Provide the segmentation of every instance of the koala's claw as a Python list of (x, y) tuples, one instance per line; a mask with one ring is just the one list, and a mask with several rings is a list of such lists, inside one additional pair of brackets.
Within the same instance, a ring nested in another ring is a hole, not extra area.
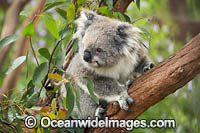
[(100, 106), (98, 107), (97, 107), (95, 112), (95, 116), (99, 118), (102, 118), (103, 114), (105, 111), (105, 109)]
[(153, 68), (154, 67), (154, 63), (153, 65), (152, 63), (148, 65), (143, 68), (144, 73), (145, 72)]
[(135, 102), (134, 101), (130, 96), (121, 96), (118, 101), (121, 109), (125, 109), (123, 110), (130, 112), (131, 111), (129, 107), (131, 105)]
[(135, 80), (129, 80), (126, 82), (126, 86), (129, 88), (132, 84), (134, 81)]

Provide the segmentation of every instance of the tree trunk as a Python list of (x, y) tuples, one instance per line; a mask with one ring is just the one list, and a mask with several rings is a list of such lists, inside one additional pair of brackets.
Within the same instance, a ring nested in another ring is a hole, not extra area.
[[(8, 75), (5, 78), (3, 82), (2, 89), (1, 87), (0, 94), (1, 94), (5, 93), (8, 88), (9, 91), (14, 88), (15, 87), (20, 75), (21, 75), (22, 65), (20, 66)], [(22, 56), (26, 54), (27, 50), (28, 50), (30, 45), (29, 42), (29, 38), (27, 37), (21, 37), (16, 43), (17, 48), (14, 56), (14, 59), (20, 56)], [(22, 28), (23, 30), (24, 26), (25, 26), (35, 18), (34, 24), (36, 24), (37, 21), (39, 17), (40, 12), (41, 13), (46, 1), (47, 0), (43, 0), (39, 1), (36, 8), (31, 14), (24, 22)], [(0, 98), (1, 100), (1, 96)], [(12, 92), (13, 90), (11, 91)]]
[(169, 0), (168, 2), (169, 6), (169, 10), (172, 18), (175, 24), (177, 24), (178, 28), (178, 31), (175, 36), (175, 39), (181, 41), (186, 40), (188, 33), (193, 37), (194, 36), (198, 34), (200, 30), (200, 23), (199, 21), (195, 21), (190, 18), (188, 14), (189, 14), (188, 12), (186, 0)]
[[(196, 75), (200, 73), (200, 34), (195, 37), (177, 52), (162, 62), (152, 69), (150, 70), (140, 77), (136, 79), (129, 89), (128, 92), (130, 96), (134, 99), (135, 103), (131, 107), (131, 112), (125, 112), (124, 110), (120, 110), (119, 105), (115, 103), (116, 104), (110, 104), (107, 109), (105, 116), (109, 116), (110, 119), (136, 119), (139, 115), (145, 111), (150, 107), (159, 102), (167, 96), (173, 93), (182, 87), (195, 77)], [(89, 129), (88, 132), (101, 133), (99, 132), (109, 133), (113, 132), (118, 133), (125, 129), (113, 128), (98, 128), (94, 129)]]
[[(13, 1), (12, 5), (9, 8), (6, 16), (5, 19), (3, 27), (1, 34), (1, 39), (2, 39), (7, 36), (15, 33), (18, 25), (19, 14), (20, 12), (26, 4), (26, 3), (30, 1), (31, 0), (15, 0), (17, 1)], [(3, 63), (5, 60), (6, 56), (8, 53), (12, 45), (7, 45), (9, 46), (6, 46), (0, 49), (0, 74), (1, 72), (1, 68), (3, 64)]]

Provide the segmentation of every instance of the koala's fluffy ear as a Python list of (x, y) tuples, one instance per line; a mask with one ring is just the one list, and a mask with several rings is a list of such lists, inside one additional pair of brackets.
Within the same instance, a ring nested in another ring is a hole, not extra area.
[(80, 16), (75, 22), (77, 25), (77, 29), (76, 33), (75, 33), (73, 38), (77, 38), (82, 39), (82, 38), (84, 35), (86, 30), (93, 22), (97, 14), (95, 12), (89, 11), (85, 9), (82, 9), (81, 14), (80, 12)]

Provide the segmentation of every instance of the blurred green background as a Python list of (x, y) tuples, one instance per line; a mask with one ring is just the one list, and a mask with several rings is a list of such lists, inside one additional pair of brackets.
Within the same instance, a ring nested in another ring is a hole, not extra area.
[[(130, 4), (125, 14), (129, 16), (131, 20), (134, 24), (142, 29), (145, 33), (144, 37), (146, 41), (145, 40), (145, 45), (149, 46), (149, 53), (154, 63), (157, 64), (165, 59), (169, 56), (174, 53), (178, 50), (187, 42), (198, 33), (200, 32), (200, 0), (140, 0), (140, 10), (135, 6), (137, 5), (133, 2)], [(137, 119), (145, 119), (149, 120), (154, 119), (176, 119), (176, 129), (134, 129), (133, 132), (136, 133), (200, 133), (200, 104), (199, 106), (200, 98), (200, 74), (196, 78), (191, 81), (181, 89), (167, 97), (157, 104), (150, 108)], [(39, 21), (39, 22), (36, 28), (36, 33), (33, 37), (34, 48), (36, 51), (40, 48), (45, 47), (52, 51), (54, 45), (55, 40), (49, 32), (45, 27), (43, 21)], [(23, 72), (21, 77), (17, 84), (13, 97), (17, 97), (21, 96), (22, 91), (28, 83), (32, 76), (26, 77), (26, 71), (31, 75), (32, 74), (36, 65), (36, 63), (31, 52), (30, 55), (28, 71), (26, 67), (23, 67)], [(14, 44), (13, 47), (7, 55), (6, 60), (2, 67), (0, 75), (0, 89), (4, 78), (6, 76), (5, 74), (13, 60), (14, 51), (16, 46)], [(59, 32), (64, 26), (65, 21), (53, 8), (47, 11), (56, 21), (58, 26)], [(2, 30), (2, 26), (5, 18), (6, 17), (7, 7), (2, 4), (0, 7), (0, 31)], [(32, 0), (26, 5), (24, 10), (28, 12), (32, 11), (36, 4), (36, 0)], [(37, 52), (40, 62), (45, 61), (45, 58), (41, 56)], [(27, 18), (20, 14), (20, 23)], [(61, 8), (65, 9), (65, 5), (61, 5)], [(20, 33), (19, 29), (16, 33)], [(67, 43), (70, 40), (66, 40)], [(46, 2), (50, 2), (50, 0)], [(11, 2), (10, 0), (8, 4)]]

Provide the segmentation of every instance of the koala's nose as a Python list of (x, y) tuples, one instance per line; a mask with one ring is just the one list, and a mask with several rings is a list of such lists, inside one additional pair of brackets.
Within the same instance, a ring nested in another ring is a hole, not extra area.
[(84, 53), (83, 59), (87, 62), (91, 62), (92, 58), (91, 52), (87, 50), (85, 50)]

